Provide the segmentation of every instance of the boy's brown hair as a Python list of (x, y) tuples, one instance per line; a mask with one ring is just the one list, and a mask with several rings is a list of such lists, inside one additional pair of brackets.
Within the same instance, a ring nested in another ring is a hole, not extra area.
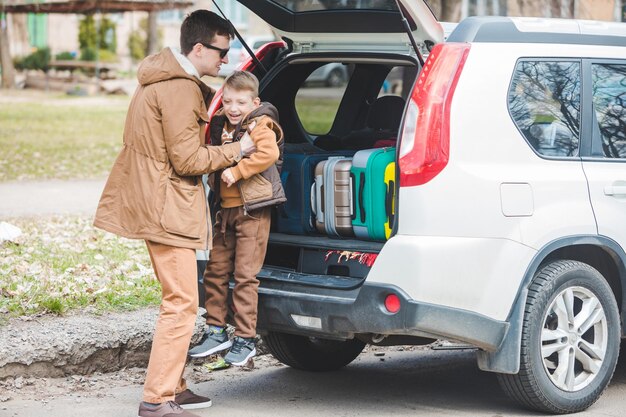
[(236, 91), (248, 91), (252, 92), (254, 98), (258, 97), (259, 87), (259, 81), (255, 75), (247, 71), (235, 71), (225, 79), (224, 88), (228, 87)]

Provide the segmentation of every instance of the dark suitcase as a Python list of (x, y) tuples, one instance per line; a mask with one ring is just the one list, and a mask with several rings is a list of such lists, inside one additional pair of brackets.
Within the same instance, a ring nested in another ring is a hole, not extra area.
[(285, 203), (279, 206), (275, 217), (273, 230), (280, 233), (295, 234), (307, 234), (315, 232), (314, 218), (311, 208), (311, 187), (314, 182), (314, 169), (319, 162), (333, 156), (350, 156), (354, 152), (328, 152), (311, 154), (295, 153), (284, 153), (281, 174), (281, 178), (287, 199)]

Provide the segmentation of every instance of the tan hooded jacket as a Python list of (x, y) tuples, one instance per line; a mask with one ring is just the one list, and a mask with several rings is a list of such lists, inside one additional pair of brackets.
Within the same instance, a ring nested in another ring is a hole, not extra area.
[(187, 73), (179, 63), (170, 48), (159, 53), (148, 57), (142, 63), (138, 71), (139, 86), (130, 104), (126, 119), (122, 149), (115, 162), (100, 199), (94, 222), (95, 226), (124, 237), (143, 239), (178, 247), (197, 249), (209, 249), (211, 245), (211, 225), (201, 175), (230, 166), (240, 160), (241, 149), (239, 142), (219, 147), (205, 146), (204, 141), (204, 129), (208, 120), (207, 107), (215, 92), (196, 77)]

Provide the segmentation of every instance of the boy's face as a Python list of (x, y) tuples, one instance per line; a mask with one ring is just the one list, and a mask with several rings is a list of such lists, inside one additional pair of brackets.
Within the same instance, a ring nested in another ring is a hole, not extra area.
[(246, 115), (260, 105), (260, 98), (254, 96), (252, 91), (248, 90), (235, 90), (226, 86), (223, 90), (222, 102), (226, 116), (231, 124), (234, 125), (238, 124), (243, 118)]

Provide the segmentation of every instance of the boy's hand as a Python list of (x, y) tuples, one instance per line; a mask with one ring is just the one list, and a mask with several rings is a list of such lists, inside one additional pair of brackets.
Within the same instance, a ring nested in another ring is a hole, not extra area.
[(242, 156), (248, 156), (256, 151), (256, 148), (251, 138), (249, 133), (256, 125), (256, 121), (252, 121), (249, 125), (246, 131), (240, 141)]
[(227, 187), (229, 187), (235, 183), (236, 182), (234, 177), (230, 168), (228, 168), (223, 171), (221, 176), (221, 180), (227, 184)]

